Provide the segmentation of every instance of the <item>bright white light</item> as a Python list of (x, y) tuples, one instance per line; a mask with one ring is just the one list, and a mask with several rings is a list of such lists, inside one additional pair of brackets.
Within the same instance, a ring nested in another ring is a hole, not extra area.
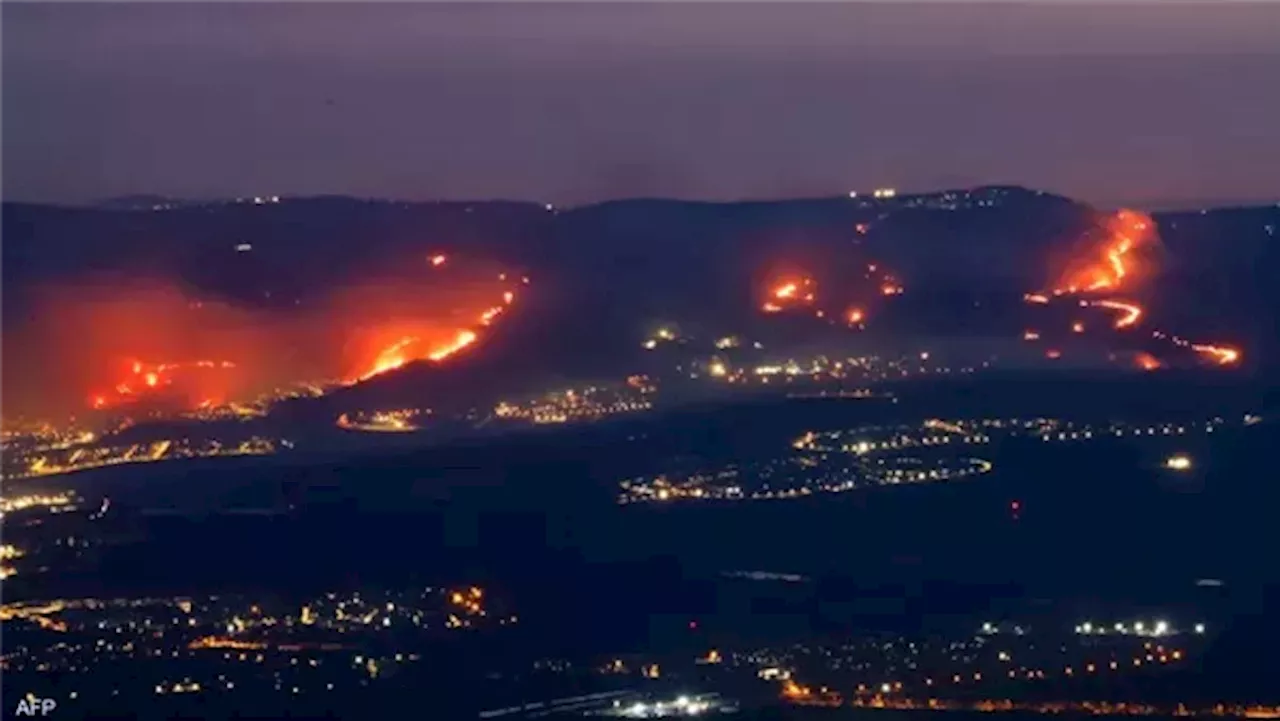
[(892, 686), (888, 683), (883, 683), (881, 687), (881, 693), (890, 693)]
[(1083, 632), (1087, 634), (1092, 633), (1093, 628), (1091, 622), (1085, 622), (1082, 626)]
[(1140, 633), (1144, 630), (1144, 624), (1141, 622), (1136, 622), (1134, 626), (1135, 630)]
[(675, 704), (680, 707), (688, 706), (689, 700), (687, 696), (681, 696), (676, 699)]
[(1155, 628), (1155, 635), (1162, 635), (1167, 633), (1169, 627), (1167, 622), (1163, 621), (1157, 621)]
[(1205, 626), (1203, 623), (1199, 623), (1194, 626), (1195, 633), (1199, 634), (1203, 634), (1205, 631)]

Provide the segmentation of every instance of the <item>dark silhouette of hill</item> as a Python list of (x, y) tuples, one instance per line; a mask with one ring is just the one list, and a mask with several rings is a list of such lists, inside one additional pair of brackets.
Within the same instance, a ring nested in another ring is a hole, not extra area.
[[(468, 352), (443, 364), (415, 364), (343, 392), (359, 398), (447, 394), (479, 385), (496, 389), (548, 378), (610, 376), (647, 370), (638, 342), (659, 322), (674, 322), (696, 335), (742, 332), (786, 342), (803, 341), (804, 322), (782, 324), (759, 313), (760, 289), (777, 269), (803, 269), (830, 298), (875, 297), (864, 270), (871, 262), (889, 268), (908, 288), (875, 322), (873, 338), (913, 333), (1007, 337), (1019, 323), (1021, 293), (1045, 286), (1075, 241), (1097, 230), (1100, 212), (1069, 199), (1016, 187), (987, 187), (893, 198), (828, 198), (732, 203), (708, 203), (651, 199), (616, 201), (566, 210), (519, 202), (415, 203), (333, 197), (173, 205), (157, 211), (4, 204), (3, 272), (6, 326), (30, 313), (26, 293), (44, 282), (95, 272), (174, 278), (199, 293), (252, 307), (305, 303), (392, 264), (414, 264), (437, 252), (489, 262), (532, 278), (529, 288), (506, 316)], [(1273, 356), (1279, 207), (1158, 215), (1167, 258), (1143, 300), (1171, 326), (1233, 340), (1263, 359)]]

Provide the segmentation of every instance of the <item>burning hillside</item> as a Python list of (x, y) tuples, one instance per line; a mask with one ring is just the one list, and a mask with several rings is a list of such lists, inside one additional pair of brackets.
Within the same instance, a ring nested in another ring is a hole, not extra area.
[(353, 384), (415, 361), (441, 361), (471, 346), (510, 309), (526, 280), (477, 263), (455, 262), (438, 253), (419, 260), (416, 269), (388, 273), (363, 284), (332, 289), (316, 298), (297, 301), (292, 309), (254, 308), (202, 298), (188, 288), (160, 281), (100, 277), (71, 284), (43, 287), (36, 296), (30, 322), (6, 329), (5, 392), (9, 407), (42, 414), (129, 407), (172, 411), (214, 407), (246, 400), (302, 383)]
[[(1044, 305), (1061, 298), (1074, 298), (1079, 307), (1104, 309), (1114, 316), (1112, 327), (1119, 332), (1136, 328), (1147, 313), (1137, 300), (1116, 295), (1132, 292), (1138, 284), (1151, 277), (1159, 241), (1154, 221), (1147, 215), (1129, 210), (1122, 210), (1104, 220), (1101, 240), (1079, 250), (1073, 257), (1051, 291), (1026, 295), (1026, 301)], [(1209, 343), (1198, 343), (1158, 330), (1152, 330), (1149, 337), (1175, 348), (1188, 349), (1216, 365), (1234, 365), (1242, 356), (1238, 349)], [(1145, 370), (1156, 370), (1165, 364), (1149, 352), (1140, 352), (1136, 358), (1137, 365)], [(1075, 323), (1073, 332), (1083, 332), (1084, 324)], [(1023, 337), (1032, 341), (1031, 335), (1039, 336), (1029, 331)]]

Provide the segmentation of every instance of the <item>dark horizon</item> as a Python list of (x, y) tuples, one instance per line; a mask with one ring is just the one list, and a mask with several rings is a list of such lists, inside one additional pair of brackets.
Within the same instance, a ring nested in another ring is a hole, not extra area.
[[(922, 196), (951, 191), (960, 191), (992, 187), (1013, 187), (1067, 198), (1103, 209), (1119, 209), (1123, 207), (1155, 213), (1179, 213), (1200, 209), (1222, 210), (1234, 207), (1255, 207), (1280, 205), (1280, 195), (1249, 197), (1161, 198), (1147, 201), (1129, 200), (1094, 201), (1043, 188), (1032, 187), (1017, 183), (979, 183), (963, 187), (914, 188), (895, 188), (898, 196)], [(837, 200), (848, 193), (832, 192), (824, 195), (739, 197), (721, 198), (655, 195), (605, 197), (575, 204), (553, 204), (559, 211), (625, 201), (665, 201), (725, 205), (755, 202), (783, 202), (813, 200)], [(260, 192), (259, 197), (275, 196), (287, 200), (318, 200), (322, 198), (346, 198), (350, 200), (382, 202), (410, 202), (414, 204), (430, 204), (437, 201), (455, 204), (494, 202), (511, 202), (515, 204), (544, 205), (535, 197), (420, 197), (364, 196), (353, 193), (317, 193), (311, 195), (283, 192)], [(0, 204), (41, 205), (56, 207), (102, 207), (140, 201), (165, 201), (196, 205), (248, 200), (254, 195), (218, 197), (183, 197), (167, 196), (162, 193), (131, 193), (131, 195), (105, 197), (76, 202), (42, 201), (17, 201), (0, 197)], [(870, 188), (864, 195), (870, 196), (874, 188)]]
[(80, 204), (142, 193), (182, 198), (321, 195), (450, 200), (508, 198), (573, 205), (640, 196), (717, 200), (823, 196), (887, 186), (909, 191), (1013, 183), (1107, 206), (1196, 205), (1214, 197), (1269, 202), (1280, 185), (1280, 148), (1273, 143), (1280, 102), (1261, 91), (1280, 71), (1280, 52), (1268, 30), (1280, 24), (1278, 6), (1205, 2), (1170, 5), (1153, 3), (714, 5), (268, 5), (174, 4), (134, 5), (4, 4), (5, 199)]

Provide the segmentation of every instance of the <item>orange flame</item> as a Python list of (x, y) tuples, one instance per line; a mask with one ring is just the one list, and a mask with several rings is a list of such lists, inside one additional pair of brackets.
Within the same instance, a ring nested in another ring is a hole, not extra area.
[(384, 373), (398, 369), (415, 360), (428, 360), (432, 362), (440, 362), (475, 342), (479, 337), (474, 331), (460, 330), (453, 338), (443, 344), (424, 349), (424, 344), (421, 338), (414, 336), (404, 336), (380, 351), (369, 367), (355, 378), (356, 381), (363, 381)]
[(1143, 309), (1139, 306), (1135, 304), (1111, 300), (1092, 301), (1089, 305), (1120, 311), (1123, 315), (1116, 320), (1114, 328), (1119, 329), (1130, 327), (1136, 324), (1143, 314)]
[[(1143, 214), (1128, 210), (1120, 210), (1108, 223), (1109, 236), (1101, 250), (1095, 255), (1087, 256), (1085, 262), (1070, 270), (1050, 293), (1056, 297), (1103, 290), (1118, 291), (1133, 275), (1132, 253), (1139, 247), (1157, 242), (1153, 221)], [(1092, 301), (1080, 300), (1080, 306), (1104, 308), (1122, 313), (1114, 322), (1114, 328), (1121, 330), (1135, 326), (1144, 315), (1144, 309), (1133, 301), (1109, 299)], [(1234, 348), (1205, 344), (1191, 344), (1174, 337), (1175, 345), (1187, 347), (1221, 365), (1237, 364), (1242, 354)], [(1144, 353), (1137, 357), (1137, 364), (1148, 371), (1162, 366), (1159, 359)], [(1049, 303), (1048, 295), (1037, 293), (1024, 296), (1027, 302), (1041, 304)], [(1156, 331), (1154, 337), (1165, 337), (1163, 333)]]
[(1141, 370), (1149, 371), (1157, 370), (1163, 366), (1159, 359), (1148, 353), (1143, 352), (1138, 354), (1135, 359), (1135, 362)]
[(1196, 344), (1191, 346), (1192, 350), (1207, 356), (1211, 358), (1221, 365), (1228, 365), (1236, 363), (1240, 357), (1240, 352), (1235, 349), (1206, 344)]

